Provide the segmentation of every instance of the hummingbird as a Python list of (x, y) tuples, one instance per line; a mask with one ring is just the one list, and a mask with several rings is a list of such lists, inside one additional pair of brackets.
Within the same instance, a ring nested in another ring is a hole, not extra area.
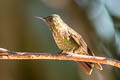
[[(35, 17), (40, 19), (42, 20), (48, 25), (50, 30), (51, 30), (53, 37), (58, 47), (61, 51), (61, 53), (65, 53), (68, 54), (72, 53), (77, 54), (88, 55), (95, 56), (93, 52), (89, 49), (87, 45), (80, 34), (78, 33), (70, 27), (62, 20), (60, 16), (56, 14), (52, 14), (51, 16), (43, 17)], [(89, 75), (91, 75), (94, 65), (97, 69), (101, 70), (103, 69), (101, 65), (98, 63), (82, 62), (77, 62), (83, 70), (84, 71)]]

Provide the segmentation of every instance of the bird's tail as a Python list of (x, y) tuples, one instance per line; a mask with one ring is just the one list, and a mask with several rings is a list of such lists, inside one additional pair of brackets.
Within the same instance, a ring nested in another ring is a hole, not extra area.
[(100, 64), (96, 63), (95, 64), (86, 62), (77, 62), (84, 71), (89, 75), (91, 75), (91, 74), (93, 70), (94, 65), (97, 69), (102, 70), (102, 66)]

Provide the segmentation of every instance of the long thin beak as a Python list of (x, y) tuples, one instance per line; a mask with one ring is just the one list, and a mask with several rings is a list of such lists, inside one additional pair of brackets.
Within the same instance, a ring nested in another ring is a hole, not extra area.
[(44, 18), (42, 17), (35, 16), (35, 18), (39, 19), (45, 22), (46, 22)]

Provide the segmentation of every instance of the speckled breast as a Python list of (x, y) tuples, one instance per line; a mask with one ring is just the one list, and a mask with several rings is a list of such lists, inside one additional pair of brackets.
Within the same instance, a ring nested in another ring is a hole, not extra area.
[(67, 40), (66, 36), (65, 35), (61, 35), (58, 33), (53, 33), (53, 36), (56, 43), (59, 48), (60, 49), (66, 52), (71, 52), (75, 49), (79, 47), (75, 42), (71, 40)]

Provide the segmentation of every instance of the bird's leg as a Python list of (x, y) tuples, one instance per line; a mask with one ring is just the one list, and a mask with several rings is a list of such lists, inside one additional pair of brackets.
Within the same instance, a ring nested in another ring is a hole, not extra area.
[(61, 50), (57, 53), (60, 54), (61, 54), (65, 51)]

